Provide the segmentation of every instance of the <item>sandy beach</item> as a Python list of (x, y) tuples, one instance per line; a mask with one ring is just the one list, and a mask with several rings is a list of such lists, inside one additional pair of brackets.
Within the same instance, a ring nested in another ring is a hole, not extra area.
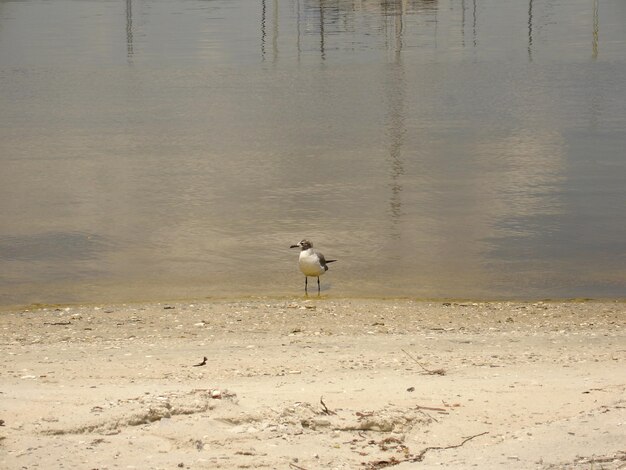
[(274, 468), (278, 469), (479, 468), (542, 468), (609, 469), (626, 468), (626, 304), (622, 302), (499, 302), (477, 303), (299, 298), (172, 303), (55, 307), (7, 311), (0, 313), (1, 342), (0, 467), (8, 469), (145, 469)]

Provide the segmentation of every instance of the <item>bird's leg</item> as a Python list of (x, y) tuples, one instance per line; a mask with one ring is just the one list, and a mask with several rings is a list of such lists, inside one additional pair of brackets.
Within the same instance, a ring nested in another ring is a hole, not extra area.
[(307, 290), (308, 282), (308, 278), (309, 277), (305, 276), (305, 295), (308, 295), (308, 288)]
[(320, 279), (318, 275), (317, 279), (318, 291), (318, 297), (320, 294)]

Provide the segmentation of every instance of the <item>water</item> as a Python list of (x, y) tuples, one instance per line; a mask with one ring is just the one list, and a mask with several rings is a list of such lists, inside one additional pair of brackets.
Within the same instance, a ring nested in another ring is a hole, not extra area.
[(299, 296), (304, 286), (290, 245), (307, 236), (329, 257), (340, 259), (322, 279), (324, 296), (407, 296), (425, 298), (509, 298), (626, 297), (626, 2), (619, 0), (418, 0), (392, 1), (250, 0), (0, 1), (0, 6), (0, 305), (61, 302), (114, 302), (134, 300), (258, 295)]

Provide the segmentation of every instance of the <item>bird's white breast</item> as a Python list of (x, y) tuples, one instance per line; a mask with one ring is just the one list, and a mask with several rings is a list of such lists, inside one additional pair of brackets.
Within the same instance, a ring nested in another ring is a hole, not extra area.
[(299, 258), (299, 265), (300, 269), (305, 276), (312, 276), (316, 277), (322, 275), (325, 271), (324, 267), (320, 264), (319, 259), (317, 255), (312, 249), (301, 251)]

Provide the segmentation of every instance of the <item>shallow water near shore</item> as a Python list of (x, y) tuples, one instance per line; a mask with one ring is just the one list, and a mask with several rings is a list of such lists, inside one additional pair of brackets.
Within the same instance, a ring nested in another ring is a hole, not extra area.
[(388, 2), (290, 0), (286, 1), (129, 0), (122, 2), (0, 0), (0, 305), (37, 303), (108, 302), (176, 298), (301, 295), (304, 285), (291, 244), (308, 237), (327, 257), (339, 260), (321, 280), (323, 296), (451, 298), (625, 298), (626, 286), (626, 4), (621, 1), (567, 1), (423, 0)]

